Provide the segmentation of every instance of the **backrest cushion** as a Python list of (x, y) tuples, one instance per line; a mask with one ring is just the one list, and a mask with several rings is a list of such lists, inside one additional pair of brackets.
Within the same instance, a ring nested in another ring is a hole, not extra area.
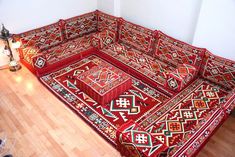
[(113, 30), (111, 31), (117, 32), (118, 30), (118, 24), (119, 18), (111, 15), (109, 15), (100, 11), (97, 11), (97, 15), (98, 27), (98, 31), (100, 31), (100, 32), (108, 29), (109, 30)]
[(156, 31), (156, 35), (155, 56), (159, 59), (167, 63), (172, 65), (177, 66), (180, 64), (187, 64), (194, 65), (199, 71), (199, 69), (201, 65), (202, 59), (204, 55), (205, 49), (201, 48), (198, 48), (181, 41), (180, 41), (165, 34), (160, 31)]
[(59, 21), (59, 22), (52, 24), (39, 28), (32, 30), (16, 35), (19, 39), (22, 44), (21, 48), (32, 47), (34, 47), (44, 50), (57, 45), (63, 42), (64, 39), (61, 26), (62, 21)]
[(91, 33), (97, 31), (97, 19), (96, 12), (92, 12), (78, 16), (70, 18), (65, 20), (64, 30), (66, 39), (72, 39), (83, 36), (83, 35)]
[(151, 30), (143, 27), (124, 20), (121, 20), (120, 24), (119, 33), (119, 42), (121, 42), (129, 45), (147, 54), (148, 54), (152, 53), (154, 41), (154, 31)]
[(200, 73), (202, 77), (222, 86), (230, 89), (234, 89), (235, 87), (235, 61), (233, 61), (217, 56), (213, 54), (207, 50), (205, 53), (205, 57), (204, 57), (200, 71)]

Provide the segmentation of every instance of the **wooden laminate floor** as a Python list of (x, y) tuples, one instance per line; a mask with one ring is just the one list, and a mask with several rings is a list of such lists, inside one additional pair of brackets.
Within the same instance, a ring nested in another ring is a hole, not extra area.
[[(62, 103), (39, 82), (36, 77), (24, 67), (19, 71), (14, 73), (7, 70), (0, 70), (0, 132), (5, 132), (9, 138), (15, 139), (16, 143), (12, 152), (15, 157), (95, 157), (120, 157), (119, 153), (107, 142), (101, 137), (82, 120)], [(231, 116), (220, 128), (208, 142), (198, 156), (201, 157), (229, 157), (235, 156), (235, 117)]]

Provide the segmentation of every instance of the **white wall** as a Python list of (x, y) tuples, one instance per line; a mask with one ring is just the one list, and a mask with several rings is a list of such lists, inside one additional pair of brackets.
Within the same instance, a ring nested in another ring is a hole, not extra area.
[(75, 16), (92, 11), (97, 10), (97, 0), (0, 0), (0, 23), (4, 23), (7, 28), (13, 33), (19, 33), (52, 23), (57, 21), (62, 18), (67, 18)]
[(201, 4), (201, 0), (121, 0), (121, 16), (126, 19), (133, 22), (152, 29), (158, 29), (174, 37), (189, 43), (193, 42), (193, 37), (198, 16)]
[(114, 0), (97, 0), (97, 6), (98, 10), (102, 11), (109, 14), (114, 15), (114, 4), (115, 6)]
[(97, 6), (98, 10), (102, 11), (109, 14), (116, 16), (120, 16), (120, 0), (97, 0)]
[(195, 35), (193, 42), (193, 44), (198, 46), (205, 47), (209, 50), (218, 55), (223, 56), (230, 59), (235, 60), (235, 0), (204, 0), (203, 2)]

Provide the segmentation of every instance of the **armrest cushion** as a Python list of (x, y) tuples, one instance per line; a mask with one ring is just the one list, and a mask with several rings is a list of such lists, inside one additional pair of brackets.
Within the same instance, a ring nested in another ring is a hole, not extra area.
[(180, 91), (192, 81), (195, 77), (197, 73), (197, 69), (192, 65), (186, 64), (179, 64), (177, 68), (173, 71), (168, 73), (167, 76), (166, 86), (172, 90), (176, 91)]
[(164, 144), (151, 135), (150, 133), (145, 130), (136, 123), (134, 121), (130, 120), (130, 121), (124, 124), (120, 127), (118, 128), (116, 134), (117, 132), (116, 138), (117, 136), (117, 148), (120, 152), (122, 156), (133, 157), (155, 157), (157, 156), (168, 149), (168, 147)]
[(95, 48), (101, 49), (115, 42), (116, 40), (117, 34), (115, 32), (108, 30), (104, 30), (104, 31), (97, 33), (91, 36), (91, 43), (93, 47), (97, 47)]

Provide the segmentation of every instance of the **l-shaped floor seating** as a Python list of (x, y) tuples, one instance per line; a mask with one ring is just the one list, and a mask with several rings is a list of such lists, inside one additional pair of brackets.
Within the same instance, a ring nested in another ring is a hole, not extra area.
[[(178, 40), (169, 36), (158, 30), (152, 30), (127, 21), (119, 17), (112, 16), (99, 11), (93, 12), (67, 19), (62, 19), (53, 24), (13, 36), (22, 43), (19, 50), (21, 61), (35, 74), (39, 77), (91, 55), (96, 55), (104, 59), (130, 74), (140, 79), (160, 91), (172, 97), (165, 105), (169, 108), (162, 109), (161, 113), (172, 114), (176, 110), (167, 110), (179, 103), (183, 104), (187, 102), (188, 106), (201, 107), (208, 110), (202, 112), (211, 112), (214, 118), (219, 115), (223, 118), (218, 120), (218, 124), (207, 134), (210, 134), (226, 119), (233, 108), (235, 103), (235, 62), (215, 55), (204, 48), (199, 48)], [(190, 156), (196, 153), (203, 142), (198, 140), (199, 145), (197, 148), (192, 146), (192, 151), (183, 153)], [(177, 151), (172, 151), (171, 156), (178, 152), (186, 146), (181, 147), (180, 142), (173, 146), (178, 147)], [(211, 126), (214, 121), (209, 118), (204, 122)], [(201, 90), (204, 95), (199, 95), (195, 96)], [(189, 100), (189, 93), (194, 93)], [(164, 143), (171, 148), (171, 143)], [(181, 145), (185, 139), (181, 137)], [(199, 128), (202, 134), (204, 128)], [(192, 134), (192, 128), (188, 132)], [(199, 89), (198, 83), (201, 85)]]

